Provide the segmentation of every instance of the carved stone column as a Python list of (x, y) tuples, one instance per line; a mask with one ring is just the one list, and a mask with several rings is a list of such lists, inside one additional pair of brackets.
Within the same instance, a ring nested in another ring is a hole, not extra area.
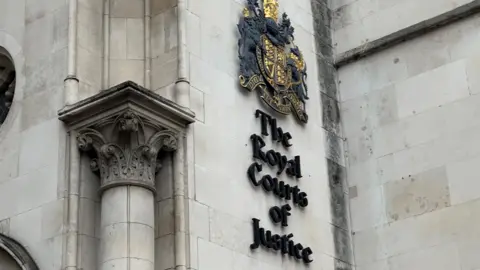
[(100, 191), (102, 192), (112, 187), (128, 185), (142, 187), (155, 192), (155, 175), (161, 165), (157, 159), (159, 151), (174, 151), (177, 147), (177, 134), (174, 130), (164, 129), (151, 123), (146, 123), (133, 111), (129, 109), (113, 119), (111, 119), (102, 125), (98, 125), (93, 128), (85, 128), (80, 130), (77, 139), (79, 149), (87, 153), (91, 156), (91, 169), (100, 174), (101, 186)]
[(193, 121), (193, 114), (139, 86), (129, 81), (64, 109), (60, 113), (60, 119), (67, 123), (77, 134), (78, 148), (90, 157), (92, 170), (97, 173), (100, 179), (101, 205), (101, 240), (99, 269), (121, 269), (154, 270), (154, 214), (155, 176), (161, 165), (158, 155), (160, 151), (175, 151), (179, 143), (183, 143), (182, 137), (186, 126)]

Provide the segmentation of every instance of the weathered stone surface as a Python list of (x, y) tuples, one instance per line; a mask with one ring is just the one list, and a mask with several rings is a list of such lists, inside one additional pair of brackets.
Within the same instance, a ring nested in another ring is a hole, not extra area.
[(328, 170), (328, 176), (330, 184), (331, 203), (332, 223), (335, 225), (348, 231), (349, 230), (348, 219), (349, 214), (348, 211), (348, 196), (346, 186), (347, 185), (346, 178), (346, 173), (345, 168), (332, 161), (327, 158)]
[(343, 262), (346, 262), (345, 265), (343, 263), (335, 267), (338, 269), (347, 269), (349, 263), (350, 265), (353, 261), (353, 256), (351, 246), (351, 236), (350, 231), (334, 226), (332, 226), (332, 232), (334, 236), (335, 256), (337, 258)]
[(337, 101), (330, 97), (322, 93), (320, 94), (321, 98), (323, 113), (322, 112), (323, 118), (323, 125), (326, 130), (331, 132), (338, 136), (341, 136), (340, 111), (339, 106)]
[(111, 1), (110, 2), (110, 10), (112, 17), (132, 18), (136, 18), (143, 17), (144, 13), (144, 5), (143, 1), (139, 0), (113, 0)]
[(163, 12), (164, 11), (169, 9), (174, 8), (177, 2), (173, 0), (166, 0), (168, 1), (162, 0), (152, 0), (151, 3), (152, 15), (156, 15)]
[[(443, 66), (401, 82), (396, 85), (396, 92), (399, 117), (405, 117), (417, 114), (436, 107), (441, 106), (459, 99), (467, 97), (469, 94), (464, 61), (457, 61)], [(450, 79), (446, 81), (437, 79), (446, 77)], [(411, 99), (412, 95), (415, 95), (415, 99)], [(417, 87), (421, 85), (420, 89)]]
[(86, 269), (91, 268), (96, 268), (98, 264), (98, 252), (100, 245), (100, 239), (89, 236), (84, 235), (80, 235), (79, 238), (79, 245), (80, 251), (82, 255), (80, 258), (80, 262), (79, 263), (82, 267)]
[(428, 268), (443, 270), (460, 270), (460, 263), (459, 258), (457, 254), (457, 247), (453, 244), (448, 244), (446, 245), (441, 245), (430, 248), (426, 250), (412, 252), (391, 258), (388, 260), (389, 268), (390, 270), (413, 269), (417, 270)]
[(356, 265), (361, 266), (366, 266), (371, 264), (382, 260), (387, 258), (387, 254), (385, 244), (382, 242), (384, 241), (383, 236), (381, 233), (380, 227), (373, 227), (368, 229), (360, 231), (355, 232), (352, 237), (353, 246), (353, 250), (355, 255), (355, 261)]
[(319, 74), (319, 82), (321, 87), (321, 91), (325, 93), (326, 95), (335, 99), (339, 98), (338, 97), (338, 92), (337, 88), (336, 77), (332, 74), (327, 74), (325, 75)]
[[(354, 39), (350, 39), (347, 43), (337, 47), (337, 51), (340, 55), (336, 58), (336, 65), (341, 66), (384, 49), (394, 46), (404, 41), (415, 38), (444, 25), (452, 23), (476, 13), (480, 8), (478, 1), (457, 1), (455, 8), (450, 7), (451, 2), (446, 0), (440, 2), (432, 9), (416, 7), (416, 13), (406, 12), (416, 3), (407, 1), (399, 5), (390, 7), (383, 10), (375, 10), (366, 17), (361, 19), (361, 23), (367, 30), (361, 30), (359, 24), (351, 24), (337, 31), (337, 40), (341, 39), (347, 35), (357, 33)], [(376, 25), (382, 25), (384, 28), (372, 27)], [(368, 1), (357, 1), (360, 3)], [(396, 21), (391, 19), (396, 17)]]
[(383, 194), (381, 186), (375, 186), (368, 188), (362, 188), (358, 187), (358, 196), (350, 200), (351, 221), (352, 231), (356, 232), (361, 231), (384, 224), (386, 222), (384, 201)]
[(450, 195), (446, 170), (444, 166), (415, 175), (410, 176), (400, 180), (387, 183), (384, 190), (385, 194), (386, 211), (390, 223), (399, 220), (437, 210), (450, 206)]
[(167, 269), (174, 268), (175, 264), (175, 258), (174, 253), (175, 255), (174, 236), (170, 234), (159, 238), (155, 239), (155, 269)]
[(156, 222), (155, 226), (156, 230), (156, 238), (165, 236), (174, 232), (174, 207), (172, 199), (166, 199), (157, 203), (156, 209), (157, 213), (155, 216)]
[(111, 18), (110, 21), (110, 35), (111, 39), (117, 42), (111, 42), (109, 51), (111, 59), (126, 59), (127, 51), (127, 19), (121, 18)]
[(474, 180), (479, 177), (480, 169), (477, 165), (480, 158), (476, 157), (469, 159), (465, 160), (461, 160), (457, 162), (453, 162), (447, 165), (447, 172), (450, 195), (452, 205), (464, 203), (474, 200), (478, 199), (480, 195), (478, 192), (478, 181)]
[(343, 166), (345, 166), (344, 148), (344, 143), (343, 139), (330, 132), (326, 131), (325, 132), (325, 144), (327, 148), (326, 151), (326, 157), (339, 164)]

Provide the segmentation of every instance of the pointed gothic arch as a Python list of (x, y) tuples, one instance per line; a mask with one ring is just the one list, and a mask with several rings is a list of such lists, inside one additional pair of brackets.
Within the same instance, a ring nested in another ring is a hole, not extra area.
[(19, 243), (15, 240), (5, 235), (0, 233), (0, 249), (5, 251), (15, 260), (19, 267), (23, 270), (39, 270), (39, 269), (35, 262), (26, 249)]

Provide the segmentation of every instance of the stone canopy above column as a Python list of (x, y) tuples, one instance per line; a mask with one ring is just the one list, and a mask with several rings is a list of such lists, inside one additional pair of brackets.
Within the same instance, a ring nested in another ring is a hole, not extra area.
[(101, 181), (100, 190), (101, 192), (111, 187), (122, 185), (142, 186), (155, 192), (155, 175), (160, 167), (157, 157), (160, 151), (174, 151), (184, 136), (184, 130), (190, 123), (194, 122), (194, 113), (130, 81), (127, 81), (77, 103), (68, 106), (59, 111), (59, 119), (67, 124), (70, 130), (76, 134), (78, 148), (89, 155), (91, 159), (90, 166), (93, 171), (99, 174)]

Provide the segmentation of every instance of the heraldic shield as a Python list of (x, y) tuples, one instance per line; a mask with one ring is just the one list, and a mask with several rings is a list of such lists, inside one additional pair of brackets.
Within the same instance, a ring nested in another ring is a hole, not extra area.
[(240, 84), (250, 91), (258, 91), (262, 100), (276, 111), (282, 114), (289, 114), (293, 112), (300, 122), (307, 123), (308, 117), (306, 110), (307, 91), (306, 78), (306, 65), (303, 57), (299, 49), (293, 42), (294, 29), (286, 14), (283, 14), (280, 23), (278, 23), (278, 5), (277, 0), (264, 0), (261, 8), (257, 0), (247, 0), (247, 5), (244, 9), (243, 16), (240, 20), (238, 27), (241, 36), (238, 43), (240, 63)]

